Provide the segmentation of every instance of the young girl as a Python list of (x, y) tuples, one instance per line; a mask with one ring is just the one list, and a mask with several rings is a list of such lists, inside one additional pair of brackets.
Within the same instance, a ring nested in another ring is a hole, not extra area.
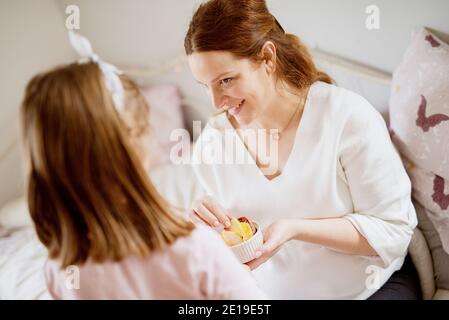
[[(255, 299), (264, 297), (250, 274), (237, 260), (215, 232), (203, 226), (196, 226), (170, 212), (167, 204), (156, 191), (147, 176), (130, 138), (130, 129), (120, 117), (100, 65), (94, 61), (81, 64), (72, 64), (35, 76), (28, 84), (21, 110), (22, 127), (28, 166), (28, 197), (29, 209), (39, 238), (48, 249), (49, 257), (45, 270), (49, 292), (55, 299)], [(122, 77), (125, 92), (130, 81)], [(130, 96), (124, 94), (125, 111)]]

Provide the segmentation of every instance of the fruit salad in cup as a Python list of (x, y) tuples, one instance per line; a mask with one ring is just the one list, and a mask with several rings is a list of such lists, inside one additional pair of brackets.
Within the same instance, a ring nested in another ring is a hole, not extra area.
[(245, 263), (253, 260), (256, 256), (256, 251), (263, 243), (263, 236), (258, 224), (246, 217), (234, 218), (236, 217), (230, 217), (231, 223), (230, 227), (226, 228), (221, 232), (221, 236), (224, 241), (231, 249), (240, 261), (240, 262)]

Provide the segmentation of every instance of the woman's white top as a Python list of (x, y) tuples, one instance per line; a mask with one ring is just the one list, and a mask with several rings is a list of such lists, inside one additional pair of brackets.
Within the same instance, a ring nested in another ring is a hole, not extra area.
[[(269, 260), (252, 272), (261, 287), (272, 299), (366, 299), (385, 283), (395, 270), (402, 266), (413, 231), (417, 223), (415, 210), (411, 201), (411, 184), (399, 156), (391, 142), (384, 119), (364, 98), (348, 90), (322, 82), (315, 82), (310, 88), (291, 153), (281, 175), (270, 181), (263, 175), (224, 113), (209, 122), (196, 143), (192, 157), (196, 174), (206, 193), (213, 196), (235, 217), (246, 216), (258, 222), (263, 228), (281, 218), (317, 219), (342, 217), (350, 221), (378, 253), (379, 257), (371, 257), (346, 254), (318, 245), (295, 240), (289, 241)], [(246, 154), (248, 160), (245, 164), (233, 163), (229, 159), (237, 157), (231, 153)], [(232, 135), (235, 139), (231, 147), (225, 143)]]

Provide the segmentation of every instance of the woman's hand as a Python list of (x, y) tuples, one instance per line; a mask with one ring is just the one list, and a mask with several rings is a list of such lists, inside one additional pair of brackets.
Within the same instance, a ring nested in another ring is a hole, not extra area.
[(263, 244), (256, 253), (257, 258), (247, 263), (246, 264), (253, 270), (258, 267), (265, 262), (271, 257), (276, 254), (283, 244), (291, 239), (293, 235), (291, 229), (292, 221), (287, 219), (283, 219), (277, 221), (273, 223), (264, 230), (263, 234), (264, 242)]
[(230, 227), (230, 222), (229, 215), (228, 211), (219, 204), (212, 196), (206, 196), (197, 200), (192, 204), (192, 209), (189, 215), (191, 220), (194, 222), (202, 222), (212, 227), (217, 227), (221, 224), (225, 227)]

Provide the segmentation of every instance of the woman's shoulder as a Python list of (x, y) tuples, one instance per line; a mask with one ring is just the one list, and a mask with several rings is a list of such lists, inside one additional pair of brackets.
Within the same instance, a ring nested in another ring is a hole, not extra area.
[(327, 114), (334, 124), (338, 121), (343, 125), (350, 123), (361, 124), (374, 120), (378, 120), (383, 117), (381, 115), (368, 100), (361, 95), (348, 89), (333, 84), (329, 84), (321, 81), (317, 81), (313, 85), (310, 99), (311, 98), (314, 108), (323, 109), (321, 113), (323, 116)]
[(317, 99), (330, 105), (337, 109), (346, 108), (344, 109), (351, 112), (355, 112), (359, 110), (367, 111), (365, 110), (375, 111), (375, 109), (368, 100), (361, 95), (351, 90), (339, 86), (335, 84), (331, 84), (320, 81), (316, 81), (312, 86), (312, 99), (317, 100)]

